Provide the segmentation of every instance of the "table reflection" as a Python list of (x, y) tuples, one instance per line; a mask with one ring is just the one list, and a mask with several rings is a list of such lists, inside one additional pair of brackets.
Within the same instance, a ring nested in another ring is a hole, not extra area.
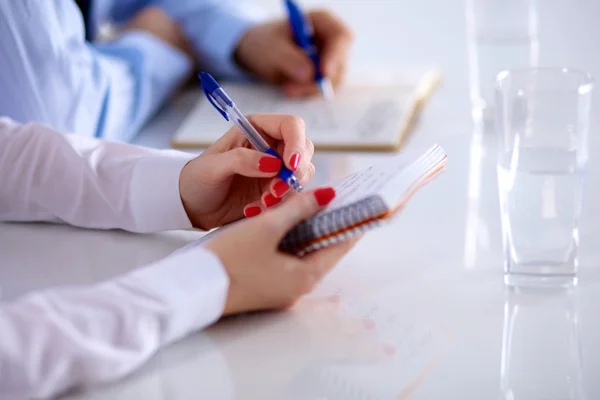
[(469, 146), (469, 160), (467, 176), (467, 195), (464, 248), (464, 264), (467, 269), (488, 268), (502, 270), (502, 243), (496, 170), (496, 142), (493, 136), (486, 135), (475, 125)]
[(579, 327), (579, 306), (577, 289), (539, 289), (507, 288), (505, 292), (505, 303), (501, 371), (501, 388), (502, 398), (506, 400), (550, 400), (555, 399), (567, 400), (584, 399), (582, 356)]
[[(338, 327), (362, 321), (362, 325), (368, 329), (361, 335), (354, 335), (353, 340), (348, 340), (347, 333), (333, 335), (328, 342), (322, 342), (327, 336), (321, 327), (314, 338), (326, 345), (317, 357), (312, 358), (291, 380), (284, 394), (277, 397), (296, 400), (305, 399), (353, 400), (368, 399), (380, 399), (399, 400), (411, 398), (444, 356), (450, 337), (449, 333), (437, 326), (407, 313), (392, 311), (383, 305), (387, 300), (379, 296), (367, 297), (347, 297), (343, 295), (338, 301), (337, 312), (332, 316), (334, 321), (338, 321)], [(315, 315), (314, 309), (310, 314), (313, 326), (332, 325), (319, 323), (313, 319)], [(340, 343), (347, 343), (347, 347), (340, 350)]]
[(193, 231), (177, 231), (148, 234), (135, 234), (118, 230), (93, 230), (81, 229), (59, 224), (35, 224), (1, 223), (0, 228), (0, 293), (0, 301), (10, 301), (28, 292), (58, 286), (92, 284), (126, 273), (134, 269), (162, 258), (193, 240), (200, 238), (204, 234)]

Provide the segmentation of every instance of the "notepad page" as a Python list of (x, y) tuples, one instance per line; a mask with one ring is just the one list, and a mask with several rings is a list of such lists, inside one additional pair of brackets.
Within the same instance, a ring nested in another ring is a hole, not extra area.
[(409, 197), (414, 189), (419, 186), (438, 173), (444, 166), (446, 159), (446, 154), (440, 146), (434, 145), (425, 152), (419, 157), (408, 165), (399, 173), (393, 176), (387, 181), (383, 185), (379, 190), (378, 193), (391, 210), (396, 208)]
[[(245, 114), (264, 113), (274, 113), (298, 115), (305, 120), (307, 136), (317, 145), (388, 145), (396, 143), (400, 136), (413, 87), (409, 86), (364, 88), (349, 88), (338, 90), (333, 101), (329, 102), (318, 96), (301, 99), (290, 99), (283, 96), (280, 91), (267, 85), (235, 83), (222, 85), (228, 94)], [(212, 143), (231, 127), (230, 123), (224, 120), (216, 110), (203, 98), (203, 94), (199, 93), (199, 102), (175, 134), (174, 141), (185, 143)]]
[(421, 151), (413, 151), (404, 153), (363, 170), (352, 174), (345, 178), (335, 185), (336, 197), (321, 213), (327, 213), (373, 196), (380, 196), (391, 209), (395, 208), (397, 202), (411, 187), (420, 175), (424, 174), (440, 154), (444, 154), (440, 147), (436, 145), (425, 152)]

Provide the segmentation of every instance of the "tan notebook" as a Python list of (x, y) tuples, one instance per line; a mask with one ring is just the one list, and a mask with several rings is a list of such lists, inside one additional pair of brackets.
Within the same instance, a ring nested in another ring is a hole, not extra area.
[[(231, 82), (221, 82), (222, 87), (245, 114), (264, 113), (278, 113), (300, 115), (306, 123), (306, 133), (318, 150), (337, 151), (394, 151), (400, 148), (424, 105), (440, 81), (441, 75), (437, 70), (428, 70), (412, 80), (366, 84), (349, 84), (337, 90), (335, 99), (329, 102), (317, 96), (309, 99), (290, 99), (285, 97), (278, 88), (263, 84)], [(182, 123), (171, 140), (171, 146), (175, 148), (199, 149), (208, 147), (222, 136), (231, 126), (208, 102), (202, 92), (198, 89), (198, 102)]]

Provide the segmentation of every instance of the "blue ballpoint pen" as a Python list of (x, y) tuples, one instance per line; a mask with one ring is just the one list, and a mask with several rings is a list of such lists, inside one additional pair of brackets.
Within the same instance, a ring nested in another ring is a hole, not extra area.
[[(281, 159), (281, 158), (269, 145), (244, 115), (211, 75), (202, 71), (199, 75), (204, 93), (209, 101), (220, 113), (227, 121), (231, 120), (240, 128), (250, 142), (258, 151), (266, 153)], [(293, 189), (298, 192), (304, 189), (293, 172), (282, 164), (278, 176)]]
[(295, 41), (303, 50), (312, 61), (315, 68), (315, 80), (319, 86), (321, 93), (325, 99), (332, 99), (334, 95), (333, 87), (330, 80), (326, 78), (322, 75), (320, 61), (317, 48), (314, 42), (314, 30), (309, 18), (306, 18), (297, 4), (292, 0), (285, 0), (289, 21), (294, 35)]

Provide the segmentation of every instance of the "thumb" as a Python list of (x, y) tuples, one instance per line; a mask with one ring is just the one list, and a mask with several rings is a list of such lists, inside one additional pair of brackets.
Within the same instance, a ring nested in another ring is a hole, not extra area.
[(334, 198), (336, 194), (334, 189), (330, 187), (325, 187), (293, 196), (285, 202), (265, 215), (265, 217), (271, 219), (270, 227), (275, 230), (275, 233), (280, 239), (296, 225), (304, 220), (308, 219), (329, 204)]

